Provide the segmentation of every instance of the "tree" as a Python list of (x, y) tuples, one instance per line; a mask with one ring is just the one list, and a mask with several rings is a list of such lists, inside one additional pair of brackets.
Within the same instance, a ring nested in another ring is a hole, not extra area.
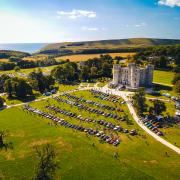
[(4, 105), (4, 99), (0, 97), (0, 107), (1, 109)]
[(53, 70), (52, 68), (51, 74), (56, 80), (60, 82), (61, 81), (65, 80), (65, 75), (64, 70), (62, 66), (59, 66), (55, 67)]
[(42, 94), (46, 89), (49, 90), (50, 88), (50, 86), (55, 84), (55, 81), (53, 77), (48, 75), (43, 75), (42, 71), (39, 68), (38, 71), (34, 72), (36, 71), (30, 73), (29, 75), (30, 83), (33, 88), (34, 89), (41, 92)]
[(56, 162), (56, 157), (57, 155), (53, 146), (49, 144), (45, 144), (42, 148), (36, 148), (36, 154), (38, 159), (38, 163), (36, 168), (36, 172), (35, 179), (40, 180), (50, 180), (54, 179), (56, 171), (59, 167), (57, 161)]
[(175, 84), (174, 86), (174, 90), (178, 93), (180, 94), (180, 80), (178, 80)]
[(95, 67), (91, 67), (90, 72), (91, 78), (94, 78), (92, 79), (96, 78), (97, 74), (97, 68)]
[(107, 77), (111, 77), (112, 75), (112, 65), (106, 62), (105, 61), (102, 65), (102, 76)]
[(4, 86), (4, 90), (8, 95), (9, 99), (10, 98), (12, 97), (12, 93), (13, 91), (11, 79), (6, 79), (8, 80), (5, 80)]
[(14, 88), (15, 96), (19, 98), (24, 98), (28, 95), (32, 95), (33, 94), (32, 92), (32, 88), (25, 80), (21, 79), (15, 79), (13, 84)]
[(90, 70), (88, 66), (83, 66), (81, 70), (81, 79), (85, 81), (89, 80), (90, 78)]
[(134, 103), (134, 105), (137, 110), (139, 114), (142, 114), (146, 109), (147, 108), (145, 94), (145, 89), (144, 88), (140, 88), (135, 94), (133, 97)]
[(176, 82), (180, 80), (180, 73), (176, 73), (173, 79), (172, 83), (175, 84), (176, 84)]
[(7, 79), (11, 79), (10, 78), (8, 75), (4, 74), (0, 76), (0, 90), (1, 94), (3, 92), (5, 92), (5, 82)]
[(6, 80), (4, 85), (5, 87), (4, 86), (5, 91), (8, 95), (9, 98), (12, 98), (13, 94), (14, 95), (19, 98), (24, 98), (28, 95), (32, 95), (33, 94), (32, 89), (32, 88), (24, 79), (16, 78), (11, 78)]
[(0, 131), (0, 148), (4, 147), (5, 143), (4, 142), (4, 138), (7, 134), (7, 132), (5, 131)]
[(15, 72), (19, 72), (20, 71), (20, 67), (19, 66), (15, 66), (14, 69)]
[(153, 100), (153, 107), (155, 114), (159, 115), (160, 114), (164, 111), (166, 111), (166, 107), (164, 102), (159, 100), (155, 100), (154, 102)]

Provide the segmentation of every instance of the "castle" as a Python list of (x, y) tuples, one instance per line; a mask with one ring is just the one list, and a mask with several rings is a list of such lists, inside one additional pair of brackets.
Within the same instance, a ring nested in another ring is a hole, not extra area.
[(153, 78), (153, 73), (154, 67), (151, 65), (149, 65), (144, 68), (139, 67), (134, 63), (129, 63), (127, 67), (122, 67), (119, 65), (114, 65), (113, 68), (113, 80), (112, 84), (117, 85), (125, 85), (127, 88), (136, 89), (140, 87), (150, 87), (152, 86)]

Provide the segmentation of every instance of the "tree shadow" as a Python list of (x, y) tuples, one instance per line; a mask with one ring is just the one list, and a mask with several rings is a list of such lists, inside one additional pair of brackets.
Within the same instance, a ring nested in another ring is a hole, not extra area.
[(163, 90), (172, 91), (174, 89), (170, 86), (162, 85), (163, 84), (158, 84), (154, 83), (154, 90), (158, 91)]
[(0, 145), (0, 150), (3, 149), (5, 149), (7, 151), (9, 149), (11, 149), (12, 151), (13, 147), (13, 143), (11, 142), (7, 143), (5, 143)]
[(14, 100), (18, 100), (24, 103), (32, 101), (36, 99), (35, 95), (30, 95), (23, 98), (17, 97), (10, 97), (7, 99), (11, 101)]

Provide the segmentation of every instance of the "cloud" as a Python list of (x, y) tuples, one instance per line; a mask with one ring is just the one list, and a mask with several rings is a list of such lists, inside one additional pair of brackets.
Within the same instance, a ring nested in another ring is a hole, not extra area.
[(67, 17), (67, 18), (71, 19), (75, 19), (84, 17), (91, 18), (95, 18), (96, 16), (96, 12), (92, 11), (84, 10), (78, 10), (74, 9), (74, 10), (68, 12), (66, 11), (57, 11), (57, 18)]
[(143, 22), (142, 23), (134, 25), (136, 27), (145, 27), (147, 24)]
[(107, 29), (103, 27), (103, 28), (94, 27), (90, 27), (84, 26), (80, 28), (85, 31), (106, 31)]
[(96, 27), (88, 27), (84, 26), (80, 29), (90, 31), (98, 31), (100, 29)]
[(177, 6), (180, 7), (180, 0), (159, 0), (158, 3), (160, 5), (168, 6), (173, 7)]
[(128, 28), (131, 27), (131, 28), (134, 27), (139, 28), (147, 26), (148, 25), (144, 22), (137, 24), (129, 24), (123, 25)]

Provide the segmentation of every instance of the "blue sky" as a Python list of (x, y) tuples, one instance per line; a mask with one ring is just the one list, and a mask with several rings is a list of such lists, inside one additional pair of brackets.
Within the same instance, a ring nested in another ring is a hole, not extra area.
[(132, 38), (136, 37), (169, 38), (180, 39), (180, 0), (35, 0), (0, 0), (0, 20), (1, 24), (0, 35), (0, 43), (35, 42), (53, 42), (76, 41), (90, 40), (107, 39), (111, 39)]

